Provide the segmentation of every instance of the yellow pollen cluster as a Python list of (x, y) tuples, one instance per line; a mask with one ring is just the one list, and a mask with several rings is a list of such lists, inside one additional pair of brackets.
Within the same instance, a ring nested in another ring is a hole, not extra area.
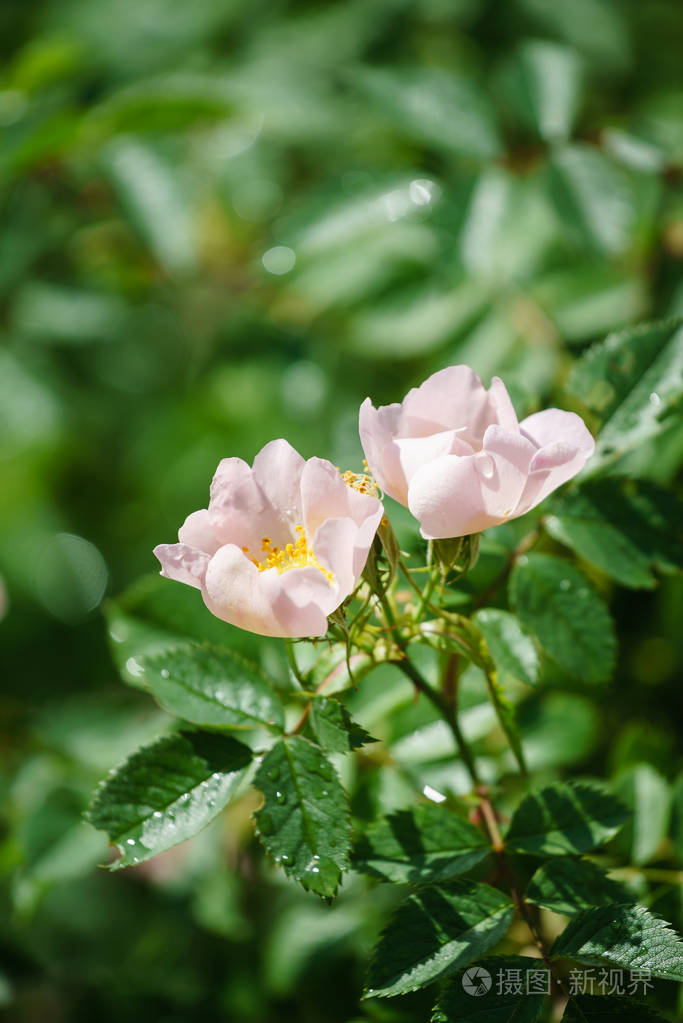
[(248, 547), (242, 547), (243, 552), (248, 555), (250, 559), (260, 572), (275, 568), (281, 574), (292, 569), (311, 566), (320, 570), (330, 583), (334, 583), (334, 574), (323, 567), (317, 559), (313, 550), (308, 545), (303, 526), (297, 524), (296, 531), (299, 535), (295, 543), (288, 543), (281, 549), (273, 545), (270, 538), (264, 537), (261, 544), (261, 559), (254, 558)]
[[(350, 470), (341, 473), (343, 481), (354, 489), (363, 494), (375, 497), (378, 497), (378, 488), (376, 483), (371, 474), (368, 472), (357, 474)], [(364, 459), (364, 464), (367, 470), (367, 463)]]

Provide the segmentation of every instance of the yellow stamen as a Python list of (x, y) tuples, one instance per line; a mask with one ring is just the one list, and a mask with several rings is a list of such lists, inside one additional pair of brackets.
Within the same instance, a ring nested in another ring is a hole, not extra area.
[(295, 543), (287, 543), (282, 551), (277, 546), (273, 546), (270, 538), (264, 537), (261, 542), (261, 553), (266, 556), (261, 560), (254, 558), (247, 547), (242, 548), (261, 573), (275, 567), (280, 574), (295, 568), (314, 567), (321, 571), (331, 585), (334, 581), (334, 574), (328, 570), (318, 561), (312, 548), (308, 546), (303, 526), (298, 525), (294, 528), (299, 535)]
[[(379, 493), (377, 485), (371, 474), (367, 473), (357, 474), (350, 470), (341, 473), (344, 482), (351, 487), (359, 492), (370, 496), (377, 497)], [(367, 462), (364, 463), (367, 468)]]

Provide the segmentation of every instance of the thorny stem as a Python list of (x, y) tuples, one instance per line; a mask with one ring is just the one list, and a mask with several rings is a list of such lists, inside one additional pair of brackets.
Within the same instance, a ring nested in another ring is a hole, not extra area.
[[(457, 713), (457, 654), (451, 654), (445, 664), (442, 680), (442, 693), (435, 690), (424, 678), (408, 656), (405, 639), (401, 636), (391, 604), (383, 592), (377, 595), (389, 630), (403, 656), (395, 661), (397, 666), (432, 703), (447, 723), (454, 737), (460, 756), (470, 775), (475, 792), (479, 799), (479, 809), (497, 861), (500, 876), (508, 888), (517, 914), (525, 923), (548, 971), (563, 994), (568, 997), (569, 993), (563, 980), (556, 972), (543, 938), (535, 922), (531, 908), (518, 888), (499, 827), (496, 813), (486, 786), (480, 782), (474, 760), (458, 722)], [(399, 566), (405, 577), (420, 598), (415, 618), (417, 622), (426, 608), (439, 615), (439, 610), (431, 606), (430, 599), (435, 583), (434, 573), (423, 591), (418, 587), (404, 563), (399, 559)], [(484, 594), (485, 601), (494, 593), (511, 569), (516, 559), (534, 543), (539, 531), (534, 529), (518, 546), (508, 560), (504, 571)], [(463, 641), (463, 649), (467, 651), (467, 642)]]
[(565, 995), (569, 994), (562, 979), (556, 972), (543, 939), (536, 925), (531, 910), (522, 893), (519, 892), (510, 863), (505, 850), (505, 844), (500, 832), (495, 811), (486, 786), (479, 786), (477, 792), (480, 799), (479, 807), (495, 854), (501, 879), (506, 883), (518, 916), (524, 921), (543, 960), (550, 974)]

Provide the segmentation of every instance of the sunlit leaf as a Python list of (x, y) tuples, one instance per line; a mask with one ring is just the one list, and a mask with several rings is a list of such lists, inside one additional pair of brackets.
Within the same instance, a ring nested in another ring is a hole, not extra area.
[(160, 740), (134, 754), (105, 780), (95, 793), (88, 812), (88, 819), (95, 827), (108, 832), (110, 838), (122, 855), (113, 865), (115, 869), (140, 863), (195, 835), (221, 811), (234, 793), (252, 756), (251, 751), (232, 737), (202, 732), (184, 732)]

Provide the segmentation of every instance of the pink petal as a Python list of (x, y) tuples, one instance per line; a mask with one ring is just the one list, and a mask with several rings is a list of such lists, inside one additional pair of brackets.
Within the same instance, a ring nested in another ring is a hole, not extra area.
[(458, 436), (474, 447), (479, 447), (485, 428), (496, 421), (489, 401), (488, 394), (479, 377), (472, 369), (463, 364), (446, 368), (433, 374), (419, 387), (408, 392), (403, 402), (404, 416), (412, 422), (409, 435), (414, 436), (434, 431), (431, 427), (419, 432), (419, 419), (424, 421), (427, 426), (438, 422), (441, 430), (466, 428)]
[(272, 507), (290, 524), (301, 524), (302, 514), (300, 496), (300, 480), (306, 461), (286, 440), (281, 438), (267, 443), (256, 456), (253, 463), (253, 476)]
[(409, 508), (420, 522), (422, 535), (428, 538), (445, 538), (471, 534), (506, 520), (514, 510), (523, 491), (534, 450), (533, 445), (521, 435), (494, 425), (488, 428), (484, 437), (484, 450), (476, 455), (461, 457), (445, 456), (423, 466), (412, 479), (409, 491)]
[(322, 524), (315, 534), (313, 545), (315, 555), (322, 565), (333, 573), (338, 590), (337, 605), (352, 593), (362, 573), (379, 519), (374, 519), (374, 529), (367, 539), (371, 529), (358, 528), (351, 518), (329, 519)]
[(322, 600), (333, 603), (336, 591), (317, 568), (294, 569), (281, 575), (274, 569), (260, 572), (236, 546), (227, 544), (214, 555), (207, 569), (204, 590), (205, 603), (212, 613), (224, 621), (257, 634), (278, 637), (322, 636), (327, 630), (326, 614), (321, 608)]
[(197, 588), (201, 588), (203, 579), (210, 560), (209, 554), (183, 543), (176, 544), (162, 544), (155, 547), (153, 552), (161, 564), (161, 575), (167, 578), (190, 585)]
[(188, 515), (180, 529), (178, 535), (181, 543), (197, 549), (210, 555), (214, 554), (220, 545), (210, 521), (208, 509), (202, 509)]
[[(234, 543), (241, 547), (246, 546), (258, 556), (263, 538), (268, 537), (279, 547), (293, 537), (293, 524), (285, 521), (280, 510), (275, 508), (249, 466), (238, 457), (221, 460), (211, 485), (211, 495), (208, 512), (208, 520), (220, 545)], [(261, 464), (265, 472), (268, 462), (267, 445), (260, 454), (267, 453)]]
[(251, 477), (252, 470), (247, 463), (240, 458), (230, 457), (221, 460), (216, 470), (210, 486), (210, 506), (219, 507), (230, 501), (230, 496), (240, 484)]
[(501, 426), (508, 430), (517, 431), (519, 428), (518, 419), (506, 388), (501, 379), (497, 377), (493, 377), (489, 391), (489, 399), (490, 405), (495, 412), (495, 421)]
[(400, 431), (401, 405), (395, 404), (376, 409), (368, 397), (361, 405), (359, 413), (359, 433), (366, 460), (373, 475), (383, 490), (399, 501), (407, 486), (398, 462), (388, 464), (385, 455), (386, 449), (391, 446), (395, 435)]
[(410, 481), (417, 470), (428, 461), (443, 455), (452, 454), (465, 455), (473, 453), (471, 446), (461, 439), (460, 434), (453, 430), (432, 434), (431, 436), (423, 437), (398, 438), (394, 443), (398, 450), (398, 456), (401, 467), (406, 480)]
[(540, 448), (550, 444), (561, 443), (568, 445), (584, 453), (586, 460), (593, 453), (595, 446), (594, 440), (580, 416), (574, 413), (552, 408), (534, 414), (523, 420), (520, 424), (520, 430)]
[(303, 517), (303, 523), (309, 542), (323, 522), (328, 519), (348, 516), (358, 527), (371, 516), (379, 524), (383, 513), (382, 505), (379, 499), (359, 492), (344, 482), (340, 473), (329, 461), (313, 457), (307, 461), (301, 479), (301, 498)]
[(537, 505), (553, 491), (577, 474), (583, 467), (588, 457), (584, 451), (563, 443), (549, 445), (538, 450), (531, 463), (530, 474), (516, 510), (514, 517), (518, 517)]

